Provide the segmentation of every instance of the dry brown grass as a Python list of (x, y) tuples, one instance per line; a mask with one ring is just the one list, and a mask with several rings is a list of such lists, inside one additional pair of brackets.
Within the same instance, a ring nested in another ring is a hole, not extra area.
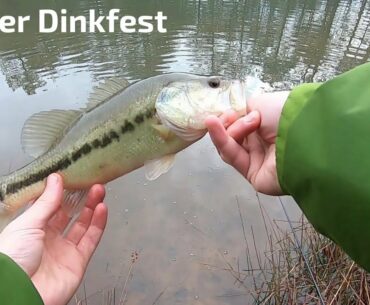
[(261, 209), (269, 241), (268, 250), (258, 257), (254, 263), (247, 259), (248, 265), (239, 280), (244, 282), (249, 278), (253, 283), (253, 290), (250, 286), (248, 291), (252, 296), (255, 304), (277, 305), (318, 304), (332, 305), (337, 304), (346, 304), (361, 305), (370, 304), (370, 274), (357, 265), (335, 244), (327, 238), (316, 232), (314, 228), (303, 218), (298, 222), (292, 224), (288, 216), (288, 220), (291, 226), (291, 230), (282, 229), (276, 222), (272, 222)]

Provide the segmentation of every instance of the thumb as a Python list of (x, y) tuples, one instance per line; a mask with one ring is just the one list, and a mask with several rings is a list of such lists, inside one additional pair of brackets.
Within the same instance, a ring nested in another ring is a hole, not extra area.
[(285, 103), (290, 93), (289, 91), (282, 91), (278, 92), (267, 93), (261, 94), (253, 98), (248, 101), (247, 112), (252, 111), (258, 111), (261, 115), (261, 123), (258, 132), (262, 139), (266, 142), (270, 144), (274, 144), (277, 133), (282, 111)]
[(20, 216), (21, 222), (28, 227), (35, 228), (43, 228), (58, 209), (61, 204), (63, 196), (63, 182), (61, 177), (57, 174), (52, 174), (47, 178), (47, 182), (46, 187), (43, 193), (35, 202), (25, 213)]
[(231, 125), (227, 130), (228, 135), (232, 137), (236, 142), (241, 143), (244, 139), (246, 137), (250, 134), (258, 129), (260, 125), (261, 121), (260, 113), (257, 111), (253, 111), (246, 115), (247, 116), (241, 118)]

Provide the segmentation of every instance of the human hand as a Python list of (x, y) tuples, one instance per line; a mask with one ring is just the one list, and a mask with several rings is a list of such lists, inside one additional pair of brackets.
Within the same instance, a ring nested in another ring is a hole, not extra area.
[(234, 113), (227, 113), (219, 118), (212, 116), (208, 117), (205, 122), (210, 134), (211, 138), (219, 153), (222, 159), (240, 172), (252, 185), (257, 191), (271, 195), (282, 195), (282, 191), (278, 181), (276, 168), (275, 149), (275, 141), (281, 113), (289, 92), (265, 93), (251, 99), (248, 103), (247, 110), (248, 114), (244, 117), (238, 119)]
[(103, 186), (99, 185), (93, 186), (88, 194), (87, 203), (77, 220), (66, 235), (62, 235), (70, 219), (62, 209), (63, 187), (62, 179), (57, 173), (48, 177), (46, 189), (39, 199), (26, 211), (7, 226), (0, 235), (0, 251), (11, 258), (28, 274), (43, 300), (45, 305), (66, 305), (77, 289), (87, 268), (88, 263), (102, 236), (107, 220), (107, 207), (102, 203), (105, 193)]

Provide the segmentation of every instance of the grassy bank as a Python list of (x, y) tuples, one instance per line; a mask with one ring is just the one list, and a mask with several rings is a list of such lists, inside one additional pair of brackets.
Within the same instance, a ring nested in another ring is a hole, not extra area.
[(248, 289), (253, 297), (255, 304), (293, 305), (298, 304), (324, 304), (328, 305), (337, 304), (370, 304), (370, 275), (356, 264), (337, 246), (330, 240), (316, 232), (310, 224), (302, 217), (300, 222), (293, 223), (290, 230), (282, 229), (278, 223), (266, 219), (266, 214), (262, 213), (264, 218), (269, 241), (268, 250), (264, 253), (253, 263), (249, 259), (247, 269), (242, 271), (247, 275), (243, 278), (244, 282), (248, 277), (253, 283), (253, 289)]

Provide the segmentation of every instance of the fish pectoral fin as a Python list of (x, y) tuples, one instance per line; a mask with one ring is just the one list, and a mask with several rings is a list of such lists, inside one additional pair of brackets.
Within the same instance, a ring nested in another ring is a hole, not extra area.
[(85, 190), (71, 191), (65, 190), (64, 192), (62, 208), (66, 213), (68, 216), (72, 217), (79, 213), (85, 205), (87, 197), (88, 191), (89, 190)]
[(146, 162), (144, 166), (145, 166), (145, 175), (148, 180), (152, 181), (156, 179), (162, 175), (163, 174), (169, 171), (172, 167), (174, 163), (175, 159), (175, 154), (169, 154), (159, 159), (151, 160)]
[(37, 158), (46, 152), (57, 143), (59, 142), (62, 137), (76, 120), (80, 117), (82, 113), (76, 110), (52, 110), (50, 111), (42, 111), (31, 116), (25, 123), (22, 130), (21, 142), (24, 152), (33, 157)]
[(164, 125), (160, 124), (153, 124), (152, 126), (159, 134), (163, 139), (164, 140), (166, 141), (170, 139), (175, 135), (169, 128)]
[(111, 78), (96, 86), (91, 93), (89, 97), (88, 103), (84, 109), (85, 111), (90, 110), (105, 102), (106, 101), (114, 95), (118, 93), (123, 90), (131, 84), (125, 79), (121, 78)]

